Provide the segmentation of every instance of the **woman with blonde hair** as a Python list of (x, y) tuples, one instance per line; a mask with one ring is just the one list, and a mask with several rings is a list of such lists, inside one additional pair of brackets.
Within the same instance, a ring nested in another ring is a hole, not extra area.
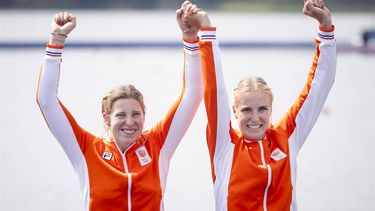
[(216, 209), (221, 211), (230, 210), (250, 210), (254, 211), (261, 210), (275, 211), (296, 210), (296, 165), (297, 155), (318, 117), (324, 104), (334, 80), (336, 68), (336, 46), (330, 12), (322, 0), (304, 0), (303, 13), (317, 20), (320, 25), (315, 41), (315, 53), (305, 85), (300, 94), (282, 119), (275, 124), (271, 124), (273, 94), (266, 81), (259, 77), (252, 77), (241, 80), (234, 90), (235, 101), (233, 107), (233, 112), (239, 126), (239, 130), (234, 129), (231, 124), (231, 110), (229, 104), (227, 91), (224, 82), (219, 45), (216, 39), (216, 28), (211, 26), (207, 13), (201, 10), (198, 14), (189, 16), (185, 21), (200, 24), (201, 28), (200, 50), (202, 58), (202, 65), (204, 85), (204, 98), (208, 121), (206, 135), (211, 164), (212, 177), (214, 184), (215, 205)]

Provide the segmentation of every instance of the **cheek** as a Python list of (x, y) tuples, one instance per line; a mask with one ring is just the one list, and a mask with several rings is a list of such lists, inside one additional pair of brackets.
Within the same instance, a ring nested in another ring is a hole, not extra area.
[(237, 119), (238, 123), (241, 124), (246, 124), (248, 120), (249, 119), (245, 116), (247, 115), (239, 115)]
[(140, 117), (136, 119), (135, 118), (135, 123), (136, 121), (139, 126), (143, 126), (144, 122), (144, 116)]
[(271, 117), (271, 114), (269, 113), (264, 113), (266, 114), (262, 115), (262, 118), (264, 122), (269, 122)]
[(110, 123), (111, 124), (110, 127), (113, 128), (117, 126), (118, 126), (121, 121), (119, 121), (119, 120), (115, 118), (111, 118)]

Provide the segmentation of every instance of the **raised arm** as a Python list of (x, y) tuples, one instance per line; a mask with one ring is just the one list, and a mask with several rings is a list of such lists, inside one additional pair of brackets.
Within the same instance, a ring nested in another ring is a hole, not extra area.
[(285, 121), (289, 133), (294, 135), (290, 138), (297, 153), (300, 149), (318, 118), (324, 104), (334, 81), (336, 69), (336, 44), (334, 36), (334, 27), (332, 24), (331, 15), (328, 9), (322, 0), (305, 0), (303, 13), (316, 19), (320, 25), (315, 41), (316, 50), (307, 80), (302, 91), (288, 112), (286, 116), (281, 122)]
[(210, 19), (205, 11), (199, 11), (196, 15), (195, 21), (199, 21), (201, 26), (200, 41), (200, 51), (202, 59), (202, 70), (204, 85), (204, 99), (208, 122), (206, 130), (206, 138), (210, 156), (212, 175), (214, 182), (217, 175), (224, 173), (215, 171), (225, 165), (230, 160), (225, 157), (231, 146), (232, 145), (230, 135), (230, 122), (231, 114), (227, 91), (225, 86), (221, 60), (221, 53), (219, 47), (219, 43), (216, 39), (216, 27), (212, 27)]
[(69, 158), (75, 170), (82, 164), (82, 153), (81, 151), (84, 147), (84, 139), (88, 134), (82, 129), (78, 125), (72, 116), (59, 100), (58, 97), (58, 85), (59, 81), (60, 67), (65, 40), (69, 34), (76, 26), (76, 18), (71, 14), (66, 12), (62, 13), (59, 13), (54, 16), (51, 26), (51, 36), (48, 45), (47, 45), (45, 58), (40, 73), (37, 91), (37, 102), (49, 128), (62, 147)]
[(194, 11), (195, 5), (191, 5), (189, 1), (182, 4), (181, 8), (176, 11), (176, 19), (182, 33), (183, 38), (184, 52), (183, 80), (181, 93), (179, 97), (172, 106), (162, 121), (153, 128), (160, 135), (161, 157), (168, 159), (172, 156), (177, 146), (185, 134), (192, 121), (195, 114), (203, 97), (203, 85), (201, 71), (201, 62), (198, 50), (198, 39), (197, 34), (200, 27), (193, 25), (186, 25), (182, 20), (183, 15)]

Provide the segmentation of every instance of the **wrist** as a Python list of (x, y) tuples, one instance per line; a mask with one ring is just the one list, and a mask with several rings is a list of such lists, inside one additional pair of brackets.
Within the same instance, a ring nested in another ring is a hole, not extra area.
[(63, 46), (65, 42), (65, 38), (64, 40), (56, 39), (51, 37), (49, 40), (48, 44), (51, 45), (59, 46)]
[(326, 25), (320, 24), (319, 29), (322, 31), (326, 32), (330, 32), (334, 31), (334, 25), (330, 24), (324, 24)]
[(332, 21), (330, 16), (329, 16), (325, 18), (323, 18), (320, 22), (319, 20), (320, 25), (320, 29), (321, 28), (325, 30), (330, 30), (332, 27)]
[(67, 35), (63, 33), (59, 32), (52, 32), (49, 40), (49, 44), (53, 45), (57, 45), (59, 46), (64, 45), (65, 41), (67, 37)]
[(198, 30), (184, 30), (186, 31), (182, 32), (182, 36), (184, 40), (194, 40), (198, 38)]
[(183, 34), (183, 40), (187, 40), (191, 41), (196, 40), (198, 39), (198, 35), (187, 35)]

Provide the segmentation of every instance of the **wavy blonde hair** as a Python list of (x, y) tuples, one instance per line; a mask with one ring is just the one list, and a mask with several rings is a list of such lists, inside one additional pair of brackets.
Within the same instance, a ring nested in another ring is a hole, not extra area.
[(248, 77), (241, 80), (239, 82), (234, 89), (234, 105), (236, 106), (241, 97), (244, 93), (258, 91), (263, 91), (269, 94), (271, 98), (271, 105), (273, 101), (273, 95), (271, 87), (269, 86), (268, 85), (264, 79), (258, 76), (251, 76), (253, 77)]

